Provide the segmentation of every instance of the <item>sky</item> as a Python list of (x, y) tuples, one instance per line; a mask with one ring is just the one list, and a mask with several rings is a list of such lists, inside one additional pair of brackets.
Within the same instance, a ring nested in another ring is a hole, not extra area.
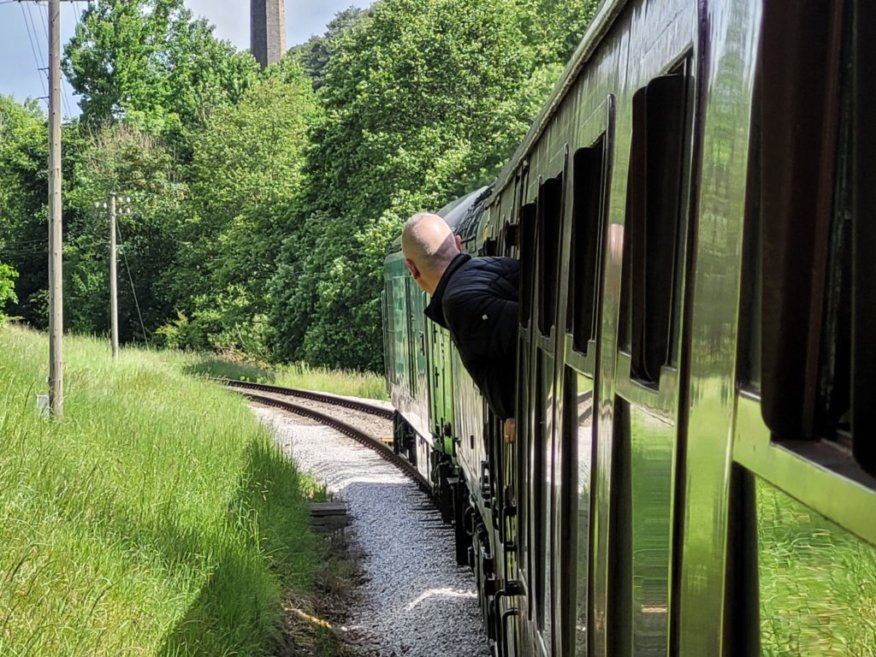
[[(47, 2), (0, 0), (0, 95), (10, 95), (21, 101), (29, 97), (37, 98), (46, 96), (46, 72), (37, 69), (47, 67)], [(327, 23), (339, 12), (350, 6), (368, 7), (373, 0), (286, 0), (287, 48), (303, 42), (314, 34), (322, 34)], [(202, 16), (215, 26), (215, 33), (218, 38), (230, 41), (239, 50), (249, 49), (249, 0), (184, 0), (184, 4), (197, 16)], [(73, 2), (61, 0), (61, 38), (64, 43), (72, 36), (79, 17), (88, 5), (85, 0)], [(77, 99), (66, 82), (61, 110), (66, 117), (78, 114)]]

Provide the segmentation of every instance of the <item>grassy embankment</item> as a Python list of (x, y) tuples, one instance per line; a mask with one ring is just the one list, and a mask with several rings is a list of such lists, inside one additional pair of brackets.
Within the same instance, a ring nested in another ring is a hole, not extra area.
[(180, 356), (189, 361), (186, 369), (191, 374), (240, 380), (358, 397), (384, 400), (388, 398), (385, 380), (382, 376), (369, 372), (357, 372), (314, 367), (301, 363), (280, 366), (273, 368), (225, 359), (210, 355), (186, 355)]
[(876, 549), (763, 482), (757, 485), (762, 654), (766, 657), (816, 656), (821, 657), (876, 657)]
[(281, 615), (281, 591), (309, 591), (318, 559), (318, 543), (308, 529), (307, 491), (313, 489), (275, 449), (267, 432), (259, 427), (243, 402), (214, 385), (185, 376), (174, 359), (126, 349), (119, 363), (113, 366), (105, 340), (67, 339), (65, 345), (66, 398), (65, 417), (60, 423), (35, 416), (35, 393), (46, 390), (47, 346), (44, 335), (9, 327), (0, 330), (0, 655), (35, 656), (255, 656), (272, 653)]

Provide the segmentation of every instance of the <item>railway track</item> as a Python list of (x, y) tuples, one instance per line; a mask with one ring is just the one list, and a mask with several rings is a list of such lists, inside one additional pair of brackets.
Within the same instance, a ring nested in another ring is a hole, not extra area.
[(337, 406), (386, 419), (393, 419), (394, 411), (369, 403), (328, 394), (284, 388), (275, 386), (223, 379), (223, 384), (254, 402), (276, 408), (311, 419), (334, 429), (376, 452), (383, 458), (397, 467), (416, 484), (425, 493), (431, 496), (432, 490), (430, 482), (426, 480), (408, 460), (396, 453), (380, 439), (345, 421), (338, 419), (327, 413), (283, 398), (298, 398), (332, 406)]

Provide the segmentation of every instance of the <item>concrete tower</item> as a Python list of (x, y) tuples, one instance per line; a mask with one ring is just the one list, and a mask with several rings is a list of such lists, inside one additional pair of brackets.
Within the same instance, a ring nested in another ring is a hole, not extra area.
[(251, 52), (263, 68), (280, 60), (286, 50), (285, 41), (285, 0), (251, 0)]

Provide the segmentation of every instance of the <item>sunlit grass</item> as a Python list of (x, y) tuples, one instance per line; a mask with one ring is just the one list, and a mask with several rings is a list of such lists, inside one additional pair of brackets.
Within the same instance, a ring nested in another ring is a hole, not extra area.
[(876, 657), (876, 549), (769, 486), (760, 482), (757, 489), (762, 648), (764, 657), (786, 657), (808, 655), (823, 657)]
[(37, 417), (35, 395), (44, 391), (48, 357), (45, 336), (15, 328), (0, 329), (0, 615), (0, 655), (35, 656), (154, 655), (267, 655), (278, 628), (281, 589), (309, 589), (318, 558), (316, 540), (310, 532), (303, 481), (240, 399), (214, 385), (185, 376), (180, 367), (150, 353), (124, 349), (119, 363), (113, 364), (104, 340), (65, 339), (65, 418), (60, 422)]
[(194, 374), (269, 384), (285, 387), (327, 392), (335, 394), (383, 400), (388, 398), (386, 383), (382, 376), (369, 372), (361, 372), (314, 367), (303, 363), (284, 365), (273, 368), (211, 355), (180, 354), (172, 356), (184, 359), (188, 362), (187, 371)]

